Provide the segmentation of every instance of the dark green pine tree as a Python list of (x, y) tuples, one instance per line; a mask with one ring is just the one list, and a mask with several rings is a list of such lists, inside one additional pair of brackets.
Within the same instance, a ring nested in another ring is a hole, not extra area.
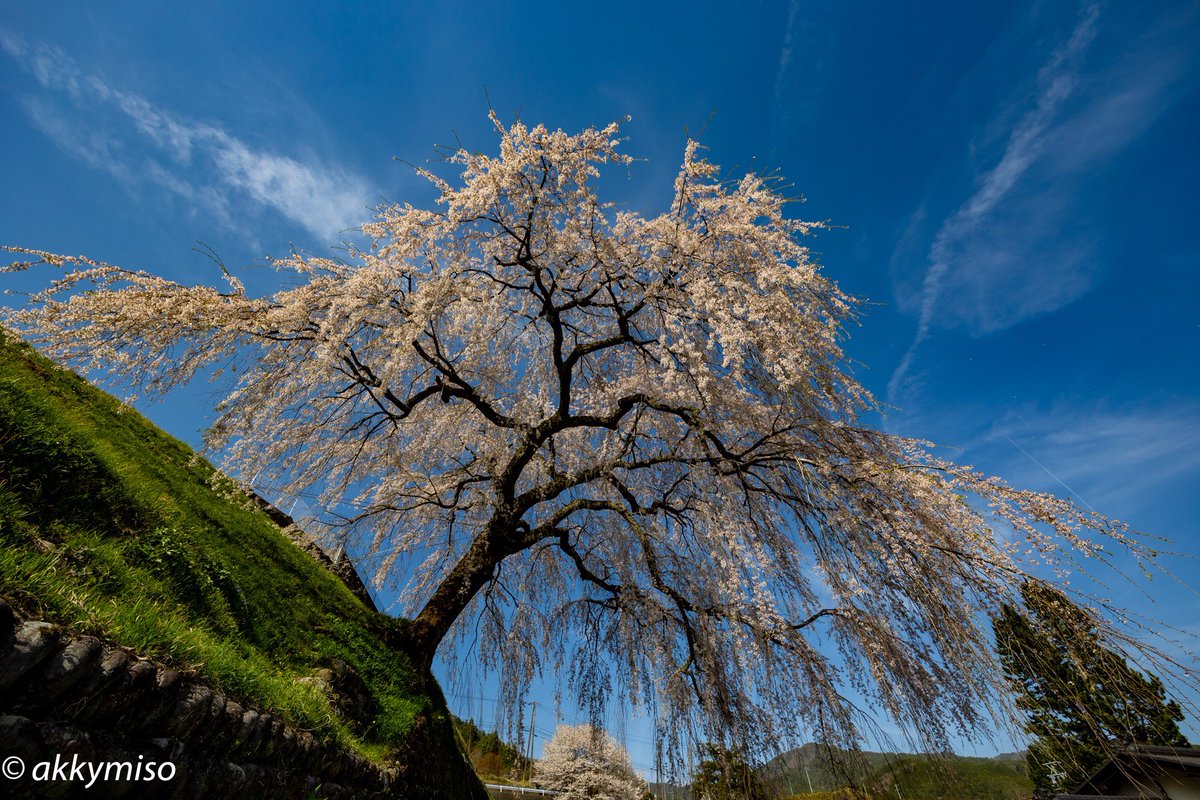
[(1093, 618), (1055, 588), (1032, 580), (1021, 587), (1024, 609), (1006, 605), (995, 623), (997, 646), (1004, 672), (1019, 693), (1018, 704), (1029, 715), (1025, 730), (1034, 737), (1027, 755), (1030, 775), (1036, 786), (1035, 798), (1072, 788), (1098, 768), (1112, 751), (1126, 744), (1186, 746), (1187, 742), (1176, 724), (1184, 718), (1179, 704), (1167, 701), (1164, 686), (1157, 677), (1143, 675), (1128, 664), (1123, 654), (1102, 645)]

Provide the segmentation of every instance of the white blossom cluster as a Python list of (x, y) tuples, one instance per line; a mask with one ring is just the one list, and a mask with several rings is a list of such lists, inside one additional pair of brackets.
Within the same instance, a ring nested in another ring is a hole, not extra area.
[(560, 792), (558, 796), (562, 800), (641, 800), (646, 790), (645, 784), (635, 772), (628, 753), (610, 734), (590, 724), (575, 725), (559, 725), (552, 737), (543, 747), (543, 755), (537, 766), (537, 782), (544, 787)]

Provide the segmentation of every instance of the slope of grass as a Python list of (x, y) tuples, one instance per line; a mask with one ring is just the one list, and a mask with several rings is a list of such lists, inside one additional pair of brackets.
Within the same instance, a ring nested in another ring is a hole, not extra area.
[[(344, 585), (286, 539), (265, 515), (242, 502), (234, 486), (182, 443), (164, 434), (137, 413), (0, 332), (0, 594), (27, 616), (51, 620), (94, 633), (201, 676), (231, 696), (272, 711), (294, 723), (370, 757), (381, 758), (402, 742), (418, 715), (435, 701), (420, 692), (421, 681), (405, 657), (384, 645), (379, 633), (396, 622), (365, 608)], [(333, 658), (348, 662), (364, 679), (378, 712), (367, 730), (356, 730), (338, 715), (317, 685), (300, 680)]]
[(879, 770), (871, 782), (877, 796), (886, 797), (898, 786), (903, 797), (912, 800), (1019, 800), (1032, 796), (1032, 782), (1018, 771), (1013, 763), (984, 758), (956, 756), (943, 764), (919, 756), (903, 755), (897, 757), (890, 765)]
[[(952, 755), (937, 759), (918, 755), (872, 752), (862, 753), (863, 768), (853, 782), (860, 788), (853, 792), (847, 785), (847, 777), (835, 770), (817, 747), (810, 744), (777, 757), (760, 769), (760, 777), (785, 795), (791, 790), (790, 800), (869, 800), (902, 797), (906, 800), (1022, 800), (1031, 796), (1033, 785), (1024, 772), (1024, 759), (1009, 757), (985, 758)], [(799, 791), (806, 788), (810, 780), (815, 792)]]

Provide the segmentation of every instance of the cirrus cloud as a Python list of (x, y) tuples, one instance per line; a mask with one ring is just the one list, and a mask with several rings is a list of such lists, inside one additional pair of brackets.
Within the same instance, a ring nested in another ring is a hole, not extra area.
[(34, 78), (42, 91), (28, 94), (21, 103), (30, 121), (65, 152), (113, 176), (133, 194), (152, 187), (206, 211), (227, 227), (240, 230), (245, 212), (273, 211), (328, 243), (363, 221), (374, 192), (366, 180), (345, 168), (251, 146), (217, 125), (187, 120), (157, 106), (144, 97), (114, 87), (101, 76), (84, 72), (70, 56), (53, 46), (28, 44), (12, 34), (0, 32), (0, 47)]

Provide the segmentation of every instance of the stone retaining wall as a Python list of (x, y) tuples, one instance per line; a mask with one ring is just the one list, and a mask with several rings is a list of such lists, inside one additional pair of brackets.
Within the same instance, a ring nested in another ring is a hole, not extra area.
[(255, 798), (360, 798), (405, 796), (397, 781), (401, 771), (384, 769), (362, 758), (325, 743), (271, 715), (241, 705), (195, 679), (91, 636), (72, 634), (47, 622), (21, 621), (0, 598), (0, 757), (19, 756), (28, 769), (18, 782), (0, 776), (0, 797), (74, 797), (83, 794), (80, 781), (33, 782), (30, 773), (37, 762), (77, 756), (79, 761), (171, 761), (176, 771), (170, 782), (100, 781), (87, 790), (86, 797)]

